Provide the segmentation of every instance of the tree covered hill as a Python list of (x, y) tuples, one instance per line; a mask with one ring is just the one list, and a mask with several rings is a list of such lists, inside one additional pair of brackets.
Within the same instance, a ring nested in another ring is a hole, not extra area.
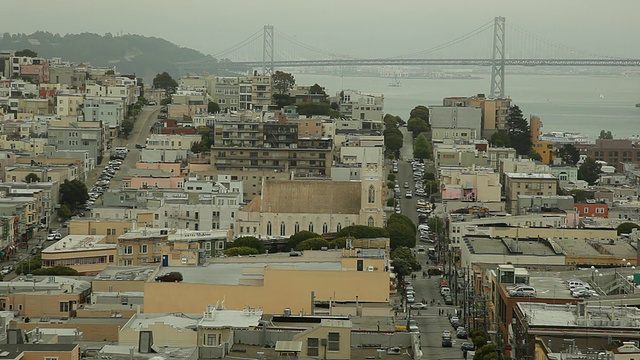
[(211, 56), (192, 49), (182, 47), (160, 38), (137, 35), (130, 35), (114, 36), (108, 33), (103, 36), (92, 33), (88, 33), (60, 35), (39, 31), (32, 34), (14, 34), (4, 33), (0, 39), (0, 50), (16, 50), (31, 49), (44, 58), (60, 57), (65, 61), (70, 61), (76, 63), (86, 63), (96, 66), (116, 66), (117, 71), (124, 74), (130, 74), (134, 73), (145, 78), (148, 83), (157, 74), (166, 71), (175, 76), (179, 76), (180, 69), (176, 63), (183, 62), (197, 62), (184, 71), (193, 74), (198, 74), (204, 70), (216, 74), (217, 66), (217, 60)]

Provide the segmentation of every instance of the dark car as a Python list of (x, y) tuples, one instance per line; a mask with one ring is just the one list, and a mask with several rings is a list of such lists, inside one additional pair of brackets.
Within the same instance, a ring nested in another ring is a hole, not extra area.
[(181, 282), (183, 279), (182, 274), (179, 272), (169, 272), (169, 273), (155, 277), (155, 281), (160, 282)]
[(452, 347), (452, 341), (451, 337), (442, 336), (442, 347)]
[(453, 305), (453, 299), (450, 295), (446, 295), (448, 296), (445, 296), (444, 301), (446, 305)]
[(456, 336), (458, 339), (467, 339), (468, 335), (465, 329), (460, 329), (461, 330), (457, 331)]
[(461, 346), (461, 350), (464, 351), (471, 351), (475, 350), (475, 346), (470, 342), (463, 342)]

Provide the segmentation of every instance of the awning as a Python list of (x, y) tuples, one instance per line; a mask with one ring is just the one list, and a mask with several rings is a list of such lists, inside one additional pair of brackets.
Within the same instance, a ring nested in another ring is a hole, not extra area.
[(300, 341), (278, 341), (276, 342), (275, 351), (278, 352), (301, 352), (302, 350), (302, 342)]

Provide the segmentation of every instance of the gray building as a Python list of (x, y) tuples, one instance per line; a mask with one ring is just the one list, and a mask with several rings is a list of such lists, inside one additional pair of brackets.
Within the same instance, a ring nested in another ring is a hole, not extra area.
[(550, 196), (538, 195), (517, 195), (517, 211), (516, 215), (524, 215), (532, 213), (539, 213), (555, 211), (559, 210), (564, 211), (574, 211), (574, 198), (571, 196), (566, 196), (554, 195)]
[(473, 140), (480, 137), (481, 131), (481, 127), (482, 113), (480, 108), (470, 107), (454, 107), (432, 106), (430, 109), (430, 113), (429, 117), (432, 130), (432, 137), (433, 141), (443, 141), (447, 139), (454, 140)]
[(86, 97), (84, 104), (84, 121), (99, 121), (113, 129), (113, 128), (118, 129), (124, 119), (124, 101), (122, 98), (112, 97)]
[(57, 150), (89, 150), (89, 157), (95, 159), (96, 164), (100, 162), (103, 155), (104, 143), (104, 137), (103, 128), (100, 123), (90, 123), (86, 122), (81, 126), (78, 122), (73, 122), (65, 126), (51, 126), (48, 131), (48, 144), (55, 146)]

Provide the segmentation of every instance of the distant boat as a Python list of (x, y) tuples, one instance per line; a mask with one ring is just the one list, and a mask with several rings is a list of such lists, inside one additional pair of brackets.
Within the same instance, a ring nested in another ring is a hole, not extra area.
[(394, 79), (391, 83), (388, 84), (389, 87), (400, 87), (402, 86), (401, 83), (397, 77), (397, 75), (396, 76), (395, 74)]
[(600, 94), (600, 98), (603, 99), (606, 97), (602, 94)]

